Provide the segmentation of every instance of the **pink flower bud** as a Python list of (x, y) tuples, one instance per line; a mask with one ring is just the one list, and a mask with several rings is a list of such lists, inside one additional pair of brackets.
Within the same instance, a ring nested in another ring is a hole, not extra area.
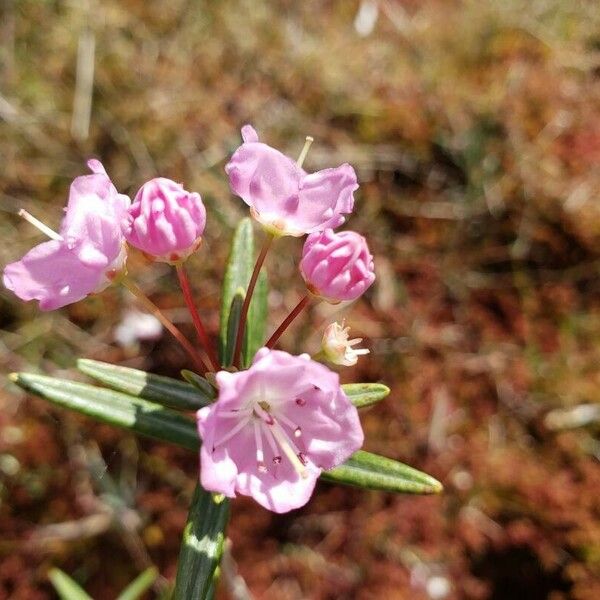
[(333, 304), (343, 301), (358, 299), (375, 279), (373, 259), (364, 237), (352, 231), (346, 231), (335, 233), (332, 229), (327, 229), (321, 233), (314, 233), (308, 236), (304, 245), (302, 259), (300, 263), (300, 270), (310, 292)]
[(173, 263), (184, 260), (199, 247), (206, 222), (206, 211), (199, 194), (186, 191), (182, 185), (166, 178), (155, 178), (144, 184), (137, 193), (129, 210), (127, 220), (124, 227), (124, 235), (129, 243), (159, 261)]

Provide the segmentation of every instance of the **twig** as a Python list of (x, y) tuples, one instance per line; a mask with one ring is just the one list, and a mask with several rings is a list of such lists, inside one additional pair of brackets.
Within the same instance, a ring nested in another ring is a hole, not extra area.
[(307, 293), (292, 310), (268, 340), (265, 345), (268, 348), (273, 348), (281, 336), (294, 320), (311, 301), (311, 296)]
[(220, 364), (218, 359), (212, 346), (211, 341), (206, 331), (194, 302), (189, 280), (183, 264), (177, 264), (176, 269), (182, 291), (199, 339), (203, 346), (208, 356), (213, 369), (216, 371), (220, 370)]
[(138, 299), (145, 309), (155, 316), (163, 325), (176, 339), (188, 353), (196, 366), (203, 374), (208, 372), (208, 368), (200, 357), (191, 343), (183, 334), (164, 314), (145, 294), (140, 287), (127, 277), (123, 277), (120, 282)]

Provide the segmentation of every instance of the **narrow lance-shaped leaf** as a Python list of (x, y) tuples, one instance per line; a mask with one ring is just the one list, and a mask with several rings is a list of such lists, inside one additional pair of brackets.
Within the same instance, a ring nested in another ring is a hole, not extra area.
[(140, 434), (164, 441), (170, 442), (191, 450), (197, 450), (199, 445), (198, 435), (193, 421), (181, 414), (155, 403), (118, 392), (89, 385), (35, 374), (11, 374), (10, 378), (21, 387), (48, 400), (61, 407), (76, 411), (100, 421), (119, 427), (128, 429)]
[[(86, 359), (80, 359), (77, 366), (81, 371), (103, 384), (117, 390), (173, 408), (190, 409), (196, 403), (195, 409), (201, 401), (203, 406), (213, 401), (216, 391), (205, 379), (194, 373), (186, 371), (186, 378), (195, 378), (196, 385), (168, 377), (151, 375), (143, 371), (127, 367), (122, 367), (103, 362)], [(385, 385), (378, 383), (350, 383), (341, 386), (353, 404), (359, 408), (367, 407), (380, 401), (389, 395), (390, 389)]]
[(343, 465), (322, 473), (321, 478), (329, 482), (340, 483), (357, 487), (394, 492), (419, 494), (428, 493), (440, 493), (443, 487), (435, 478), (397, 461), (360, 450), (352, 455)]
[(251, 363), (253, 358), (256, 353), (266, 342), (266, 330), (268, 311), (268, 282), (266, 273), (263, 269), (259, 275), (255, 288), (252, 300), (250, 305), (246, 327), (246, 332), (242, 355), (242, 367), (248, 367)]
[(246, 218), (241, 221), (235, 231), (223, 282), (220, 319), (220, 353), (222, 364), (231, 364), (233, 348), (229, 343), (229, 319), (233, 299), (239, 289), (246, 290), (251, 276), (253, 266), (254, 246), (252, 223), (250, 219)]
[[(197, 452), (200, 444), (195, 422), (173, 411), (153, 403), (117, 392), (39, 375), (22, 373), (11, 376), (17, 384), (59, 405), (85, 414), (99, 420), (178, 445)], [(428, 475), (394, 460), (375, 455), (369, 452), (359, 451), (342, 465), (321, 475), (322, 479), (341, 484), (394, 492), (428, 494), (441, 492), (442, 487), (438, 481)]]
[[(226, 349), (234, 348), (236, 336), (241, 318), (241, 314), (245, 296), (245, 292), (243, 288), (238, 288), (235, 293), (231, 302), (228, 321), (227, 324), (227, 340)], [(223, 365), (226, 367), (231, 366), (233, 358), (232, 353), (226, 350), (226, 355), (223, 361)]]
[(202, 394), (208, 398), (214, 399), (216, 396), (216, 391), (214, 387), (209, 383), (207, 379), (196, 373), (186, 369), (180, 371), (183, 378), (190, 384), (199, 390)]
[(140, 370), (87, 359), (78, 359), (77, 364), (78, 369), (85, 374), (99, 381), (108, 387), (173, 408), (184, 410), (195, 410), (212, 402), (214, 395), (214, 389), (206, 381), (206, 388), (202, 390), (186, 382), (168, 377), (151, 374)]
[[(235, 339), (239, 318), (232, 320), (230, 314), (235, 307), (234, 298), (241, 294), (243, 300), (254, 266), (254, 239), (251, 219), (243, 219), (235, 231), (224, 279), (222, 295), (220, 322), (220, 353), (223, 365), (230, 365), (233, 357), (234, 344), (230, 341)], [(265, 342), (267, 311), (267, 296), (268, 290), (266, 274), (262, 272), (258, 279), (250, 305), (242, 352), (242, 361), (244, 365), (249, 364), (255, 353)]]
[(389, 395), (390, 390), (386, 385), (378, 383), (354, 383), (342, 385), (342, 388), (352, 403), (358, 408), (363, 408), (377, 403)]

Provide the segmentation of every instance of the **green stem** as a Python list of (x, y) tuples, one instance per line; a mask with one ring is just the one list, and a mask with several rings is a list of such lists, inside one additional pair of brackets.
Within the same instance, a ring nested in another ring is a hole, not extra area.
[(217, 575), (225, 538), (225, 530), (229, 514), (229, 500), (206, 491), (198, 484), (195, 490), (183, 536), (177, 571), (173, 600), (209, 600), (214, 593), (214, 585)]

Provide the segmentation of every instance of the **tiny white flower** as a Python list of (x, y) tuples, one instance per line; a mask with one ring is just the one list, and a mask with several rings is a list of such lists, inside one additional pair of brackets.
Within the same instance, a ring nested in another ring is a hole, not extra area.
[(368, 349), (352, 347), (362, 342), (362, 338), (357, 338), (349, 340), (349, 332), (350, 328), (336, 322), (334, 322), (325, 329), (322, 340), (322, 356), (328, 361), (334, 364), (344, 366), (351, 366), (356, 364), (360, 355), (365, 355), (369, 353)]

